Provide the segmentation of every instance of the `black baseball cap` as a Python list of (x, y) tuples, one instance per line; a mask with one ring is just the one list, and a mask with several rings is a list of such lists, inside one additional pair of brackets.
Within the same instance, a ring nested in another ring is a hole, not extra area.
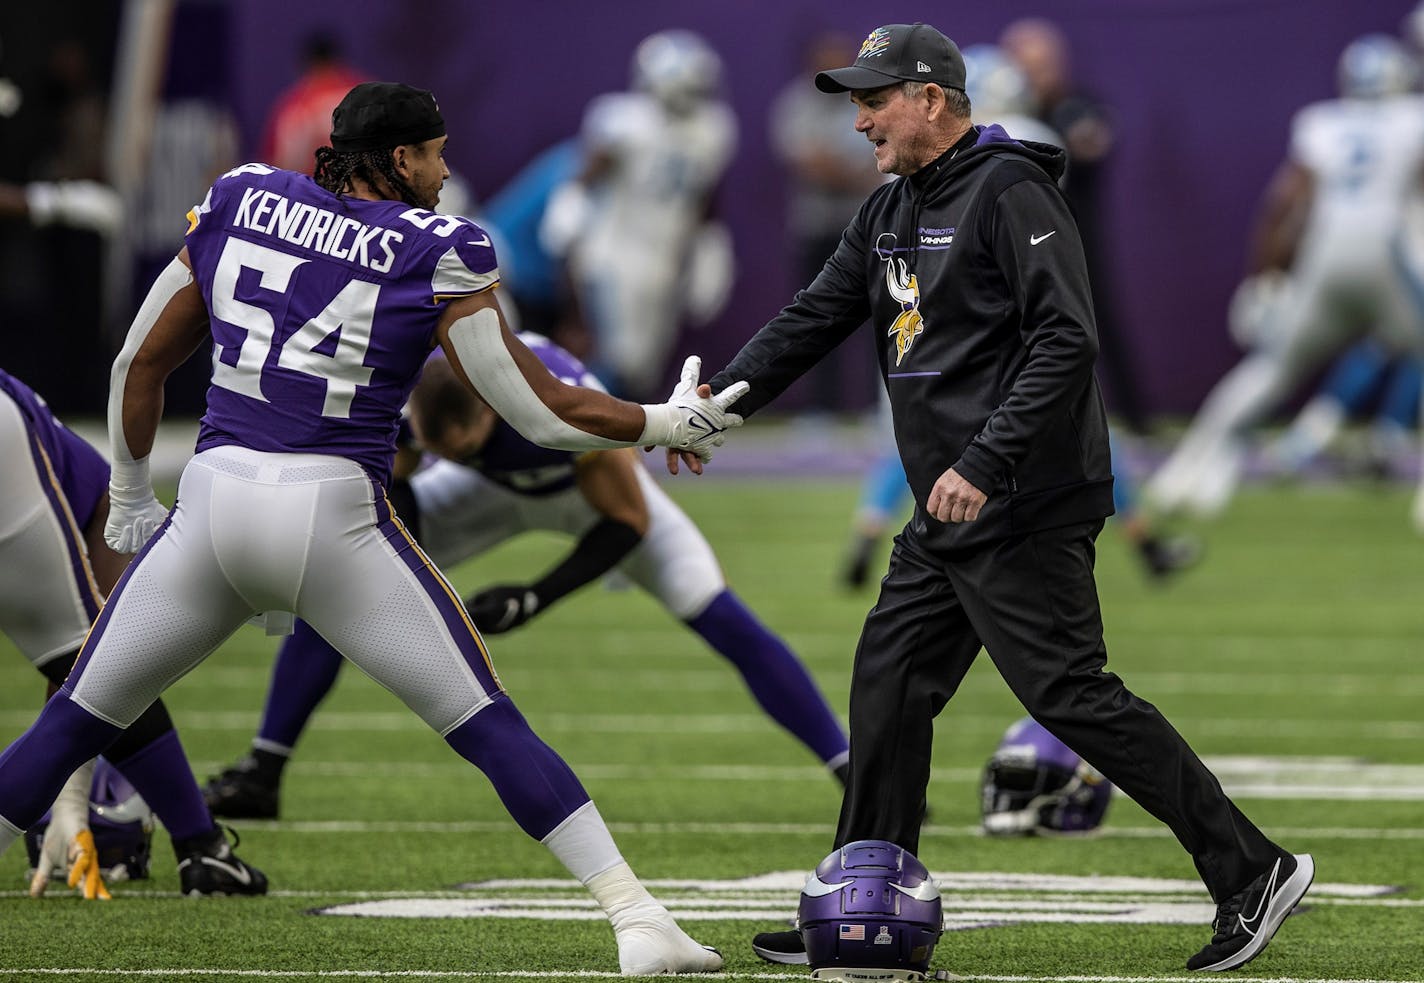
[(963, 58), (955, 43), (932, 26), (919, 22), (912, 24), (895, 24), (878, 27), (866, 37), (852, 66), (818, 73), (815, 77), (816, 88), (826, 93), (839, 93), (857, 89), (872, 89), (907, 81), (932, 82), (948, 88), (964, 91), (966, 73)]
[(365, 82), (354, 86), (332, 112), (331, 146), (338, 152), (354, 152), (386, 149), (398, 146), (419, 143), (445, 135), (446, 128), (433, 94), (429, 91), (394, 82)]

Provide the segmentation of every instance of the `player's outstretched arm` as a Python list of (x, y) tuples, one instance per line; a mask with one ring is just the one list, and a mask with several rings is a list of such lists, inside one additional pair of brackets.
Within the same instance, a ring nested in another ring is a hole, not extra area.
[(491, 586), (474, 595), (465, 605), (480, 631), (491, 634), (506, 632), (525, 623), (558, 600), (610, 571), (642, 541), (651, 519), (637, 476), (641, 464), (631, 451), (619, 449), (593, 452), (581, 456), (576, 465), (579, 492), (601, 518), (583, 534), (569, 554), (533, 584), (506, 584)]
[(437, 326), (437, 336), (451, 364), (493, 409), (525, 438), (545, 446), (574, 450), (592, 450), (642, 445), (672, 447), (693, 453), (700, 462), (710, 459), (712, 448), (722, 442), (726, 430), (742, 423), (740, 416), (726, 412), (728, 406), (747, 391), (745, 385), (731, 387), (714, 398), (704, 398), (695, 393), (701, 361), (693, 356), (684, 367), (683, 379), (668, 403), (639, 406), (591, 389), (569, 385), (556, 378), (507, 328), (491, 293), (482, 293), (451, 302)]
[(162, 414), (164, 386), (167, 377), (196, 350), (209, 333), (208, 313), (201, 293), (193, 278), (186, 246), (156, 279), (133, 322), (125, 342), (112, 367), (108, 411), (109, 440), (112, 460), (109, 515), (105, 530), (105, 540), (117, 553), (136, 553), (161, 524), (167, 512), (153, 494), (148, 459)]

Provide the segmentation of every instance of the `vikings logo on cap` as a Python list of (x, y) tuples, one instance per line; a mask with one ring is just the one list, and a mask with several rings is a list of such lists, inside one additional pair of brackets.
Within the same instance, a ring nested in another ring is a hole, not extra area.
[(872, 31), (863, 42), (856, 59), (875, 57), (883, 53), (888, 48), (890, 41), (890, 33), (887, 27), (879, 27)]

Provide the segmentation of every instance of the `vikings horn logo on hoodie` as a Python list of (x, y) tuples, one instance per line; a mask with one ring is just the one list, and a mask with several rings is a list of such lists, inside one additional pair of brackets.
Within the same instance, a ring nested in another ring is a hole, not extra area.
[(909, 271), (905, 260), (892, 255), (887, 257), (886, 282), (889, 293), (903, 308), (886, 334), (895, 338), (897, 355), (895, 365), (899, 366), (917, 338), (924, 331), (925, 323), (919, 310), (920, 298), (917, 276)]

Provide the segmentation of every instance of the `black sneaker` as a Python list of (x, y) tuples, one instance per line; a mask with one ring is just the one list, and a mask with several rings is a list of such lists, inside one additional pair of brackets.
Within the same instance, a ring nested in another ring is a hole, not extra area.
[(241, 819), (276, 819), (279, 813), (279, 785), (261, 773), (254, 758), (248, 755), (210, 779), (203, 789), (204, 798), (213, 816)]
[[(215, 827), (211, 832), (182, 840), (174, 840), (173, 845), (178, 861), (181, 893), (187, 896), (236, 895), (265, 895), (269, 885), (264, 874), (237, 857), (228, 844), (222, 827)], [(239, 842), (234, 831), (234, 846)]]
[(782, 964), (807, 965), (809, 961), (804, 942), (798, 929), (783, 931), (758, 933), (753, 939), (752, 946), (756, 954), (766, 961)]
[(1189, 970), (1220, 971), (1235, 969), (1249, 962), (1265, 948), (1281, 924), (1305, 894), (1313, 879), (1315, 870), (1312, 857), (1308, 854), (1294, 855), (1286, 854), (1267, 871), (1251, 882), (1246, 888), (1219, 904), (1213, 926), (1215, 934), (1204, 948), (1188, 960), (1186, 965)]
[(1202, 547), (1197, 540), (1182, 535), (1166, 538), (1150, 536), (1139, 544), (1140, 554), (1149, 574), (1159, 580), (1163, 580), (1196, 564), (1201, 559)]
[(862, 589), (870, 579), (870, 565), (878, 543), (878, 538), (860, 535), (856, 537), (848, 554), (841, 575), (842, 583), (848, 588), (854, 590)]

